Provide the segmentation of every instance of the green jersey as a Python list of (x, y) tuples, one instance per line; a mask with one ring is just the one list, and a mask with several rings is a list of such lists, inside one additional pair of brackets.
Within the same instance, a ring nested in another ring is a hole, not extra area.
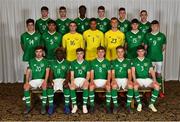
[(144, 41), (144, 33), (143, 33), (140, 31), (136, 32), (138, 33), (132, 33), (134, 32), (131, 31), (127, 32), (125, 37), (127, 38), (125, 39), (127, 44), (127, 58), (130, 59), (138, 57), (137, 56), (137, 51), (136, 53), (137, 49), (137, 48), (140, 44), (141, 46)]
[(81, 33), (82, 35), (83, 33), (83, 32), (87, 30), (88, 28), (89, 30), (89, 19), (87, 18), (82, 19), (78, 17), (78, 19), (77, 17), (74, 21), (77, 23), (77, 32)]
[(69, 62), (68, 61), (64, 59), (65, 60), (63, 60), (60, 62), (57, 60), (52, 61), (50, 65), (50, 67), (53, 72), (54, 77), (53, 78), (55, 79), (60, 78), (65, 79), (69, 70)]
[(49, 69), (48, 61), (45, 59), (44, 58), (40, 60), (38, 60), (35, 58), (34, 58), (30, 60), (29, 63), (29, 67), (32, 73), (32, 79), (44, 79), (45, 78), (46, 70), (48, 67)]
[(126, 59), (122, 60), (122, 61), (118, 59), (114, 59), (116, 60), (112, 61), (112, 70), (116, 71), (115, 72), (115, 78), (128, 78), (128, 70), (131, 69), (131, 65), (130, 60)]
[(107, 18), (102, 19), (98, 18), (97, 19), (97, 29), (103, 32), (103, 33), (107, 32), (110, 28), (110, 20)]
[(155, 35), (151, 33), (146, 34), (145, 39), (145, 43), (148, 47), (147, 52), (147, 57), (151, 59), (151, 60), (155, 62), (162, 61), (163, 61), (163, 52), (162, 48), (163, 50), (163, 45), (166, 44), (166, 38), (164, 34), (160, 32)]
[(132, 60), (132, 67), (134, 67), (135, 68), (136, 78), (149, 78), (149, 72), (150, 68), (153, 68), (152, 63), (150, 60), (151, 59), (145, 58), (142, 60), (141, 60), (137, 58), (136, 58)]
[(24, 52), (23, 57), (23, 61), (28, 61), (33, 58), (35, 57), (35, 48), (40, 45), (41, 45), (41, 35), (39, 33), (35, 32), (32, 34), (31, 34), (27, 32), (23, 33), (21, 36), (21, 40), (20, 42), (23, 47)]
[(48, 31), (48, 27), (46, 26), (48, 26), (48, 22), (50, 19), (51, 18), (43, 19), (41, 18), (37, 20), (35, 25), (36, 31), (37, 31), (41, 34), (43, 34), (43, 33)]
[(55, 58), (55, 53), (54, 52), (56, 48), (60, 47), (62, 40), (62, 34), (61, 36), (58, 32), (54, 32), (52, 35), (50, 32), (47, 32), (42, 35), (42, 39), (44, 46), (46, 50), (46, 58), (49, 60), (54, 60)]
[(84, 61), (80, 63), (76, 60), (72, 61), (74, 62), (71, 62), (70, 70), (73, 71), (74, 71), (74, 78), (86, 78), (87, 72), (90, 71), (90, 67), (88, 62), (85, 60)]
[(131, 23), (127, 20), (123, 20), (125, 21), (119, 21), (118, 29), (122, 32), (125, 33), (131, 30)]
[(68, 18), (64, 19), (66, 20), (58, 19), (56, 21), (57, 27), (57, 31), (63, 35), (64, 35), (69, 32), (69, 23), (72, 21)]
[(145, 34), (149, 33), (151, 29), (151, 25), (150, 22), (145, 22), (147, 23), (140, 23), (139, 26), (139, 30), (143, 32)]
[(94, 72), (94, 77), (95, 81), (97, 79), (107, 79), (109, 69), (110, 70), (111, 70), (111, 66), (109, 61), (106, 59), (102, 60), (104, 61), (99, 61), (98, 59), (94, 59), (91, 63), (91, 68)]

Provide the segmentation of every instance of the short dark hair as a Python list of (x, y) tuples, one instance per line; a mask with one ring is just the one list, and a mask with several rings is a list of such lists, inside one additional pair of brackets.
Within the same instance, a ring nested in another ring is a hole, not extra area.
[(99, 5), (98, 10), (104, 10), (105, 12), (105, 7), (104, 6), (100, 6)]
[(59, 10), (66, 10), (66, 7), (64, 6), (60, 6)]
[(75, 21), (71, 21), (69, 24), (69, 25), (73, 23), (76, 24), (77, 27), (77, 23)]
[(51, 20), (48, 21), (48, 25), (51, 24), (55, 24), (56, 26), (56, 22), (55, 21), (51, 19)]
[(97, 19), (93, 17), (93, 18), (90, 19), (90, 22), (95, 21), (96, 23)]
[(145, 50), (144, 46), (140, 45), (137, 47), (137, 51), (140, 50)]
[(144, 11), (147, 15), (147, 11), (145, 10), (141, 10), (140, 13), (141, 15)]
[(78, 52), (85, 52), (83, 48), (77, 48), (76, 50), (76, 54)]
[(102, 50), (106, 51), (106, 50), (103, 46), (99, 46), (98, 48), (97, 46), (97, 51)]
[(131, 20), (131, 24), (137, 23), (138, 24), (139, 24), (139, 20), (135, 18)]
[(55, 49), (55, 54), (59, 51), (63, 53), (64, 55), (65, 53), (65, 49), (61, 47), (59, 47)]
[(125, 51), (125, 48), (123, 46), (119, 46), (115, 48), (117, 49), (115, 50), (122, 49)]
[(111, 20), (117, 20), (118, 21), (117, 17), (112, 17)]
[(151, 25), (155, 24), (159, 24), (159, 21), (155, 20), (154, 19), (151, 23)]
[(30, 18), (26, 20), (26, 25), (30, 24), (28, 23), (33, 23), (34, 25), (34, 20)]
[(44, 47), (42, 46), (38, 46), (34, 49), (36, 50), (34, 51), (42, 49), (44, 52)]
[(123, 7), (121, 7), (120, 6), (119, 11), (125, 11), (127, 10)]
[(45, 10), (48, 11), (49, 10), (47, 6), (42, 6), (41, 9), (41, 11)]
[(79, 5), (79, 11), (82, 7), (83, 8), (86, 10), (86, 6), (85, 5), (81, 5), (80, 7)]

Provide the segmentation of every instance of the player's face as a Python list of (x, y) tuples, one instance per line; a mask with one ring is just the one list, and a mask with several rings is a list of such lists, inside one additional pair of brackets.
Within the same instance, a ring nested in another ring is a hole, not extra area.
[(77, 52), (77, 58), (78, 60), (82, 60), (84, 56), (84, 52)]
[(132, 30), (137, 30), (139, 25), (138, 23), (133, 23), (131, 24)]
[(98, 14), (99, 18), (103, 18), (105, 15), (105, 11), (100, 9), (99, 11), (98, 9)]
[(118, 48), (117, 53), (118, 58), (123, 58), (124, 56), (124, 50), (123, 49), (119, 49)]
[(48, 17), (48, 11), (46, 10), (42, 10), (41, 13), (42, 17), (44, 18)]
[(152, 31), (155, 32), (159, 31), (159, 24), (152, 24), (151, 27)]
[(145, 53), (145, 50), (143, 49), (139, 50), (137, 50), (138, 57), (144, 57)]
[(86, 9), (82, 7), (79, 11), (79, 14), (83, 16), (85, 16), (86, 12)]
[(59, 11), (60, 17), (66, 17), (66, 10), (63, 9)]
[(43, 50), (41, 49), (39, 49), (35, 51), (36, 58), (42, 58), (43, 56)]
[(56, 54), (57, 61), (58, 60), (60, 61), (64, 59), (64, 53), (62, 51), (57, 51)]
[(56, 25), (54, 23), (50, 23), (49, 25), (48, 23), (48, 30), (51, 32), (55, 32), (56, 30)]
[(105, 54), (105, 51), (103, 50), (98, 50), (97, 54), (98, 56), (98, 58), (104, 58)]
[(77, 27), (78, 26), (74, 23), (71, 23), (69, 26), (70, 31), (76, 31)]
[(90, 28), (93, 30), (96, 30), (96, 25), (97, 25), (96, 21), (92, 21), (90, 24)]
[(111, 20), (111, 24), (112, 28), (117, 28), (118, 26), (118, 21), (114, 19), (115, 20)]
[(32, 23), (28, 23), (27, 26), (27, 30), (30, 31), (34, 31), (35, 29), (34, 24)]
[(142, 21), (146, 21), (147, 19), (147, 13), (146, 12), (142, 12), (140, 15), (140, 17)]
[(124, 10), (120, 10), (122, 11), (119, 11), (119, 16), (121, 19), (125, 19), (126, 13)]

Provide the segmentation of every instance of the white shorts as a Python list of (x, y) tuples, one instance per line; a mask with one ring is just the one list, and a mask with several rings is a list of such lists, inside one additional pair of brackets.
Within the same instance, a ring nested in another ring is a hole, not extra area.
[(34, 89), (40, 88), (43, 82), (43, 79), (36, 79), (32, 80), (29, 82), (30, 86)]
[(84, 78), (76, 78), (75, 77), (74, 82), (76, 86), (76, 87), (81, 88), (83, 86), (84, 82), (86, 79)]
[(145, 86), (143, 87), (148, 87), (152, 84), (153, 80), (149, 78), (146, 78), (142, 79), (144, 78), (141, 78), (137, 79), (137, 81), (141, 87)]
[(127, 87), (127, 82), (128, 82), (127, 78), (117, 78), (115, 79), (120, 90), (121, 86), (123, 90)]
[(104, 87), (107, 81), (108, 80), (102, 79), (98, 79), (94, 80), (94, 82), (96, 86), (96, 88), (100, 88)]
[(155, 71), (158, 73), (161, 73), (162, 71), (162, 62), (152, 62), (153, 66), (155, 67)]
[(65, 79), (58, 78), (53, 80), (54, 84), (53, 89), (54, 87), (54, 91), (55, 93), (58, 89), (59, 90), (63, 91), (63, 84), (65, 80)]

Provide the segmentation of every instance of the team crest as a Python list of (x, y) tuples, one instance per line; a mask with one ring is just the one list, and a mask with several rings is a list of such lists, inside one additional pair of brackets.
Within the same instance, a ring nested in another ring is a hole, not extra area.
[(65, 23), (66, 26), (70, 25), (68, 24), (70, 23)]
[(153, 38), (148, 39), (151, 41), (152, 39)]
[(106, 68), (106, 64), (102, 64), (102, 67), (105, 68)]
[(161, 37), (157, 37), (157, 40), (161, 40)]
[(137, 64), (137, 66), (140, 66), (140, 64)]
[(56, 36), (53, 38), (56, 40), (59, 38)]
[(146, 63), (144, 63), (144, 66), (148, 66), (148, 64)]
[(41, 63), (40, 66), (43, 67), (44, 67), (44, 64)]
[(85, 70), (85, 66), (82, 66), (82, 69)]
[(132, 38), (132, 36), (129, 37)]
[(75, 67), (75, 69), (78, 69), (78, 67)]
[(138, 35), (138, 38), (141, 39), (141, 37), (142, 36)]
[(88, 22), (86, 22), (85, 25), (88, 25)]
[(46, 37), (47, 41), (49, 38), (50, 37)]
[(28, 36), (26, 39), (27, 40), (29, 40)]
[(119, 65), (114, 65), (117, 67), (119, 67)]
[(123, 67), (127, 67), (127, 64), (123, 64)]
[(38, 40), (38, 37), (34, 37), (34, 40)]
[(99, 38), (99, 35), (96, 35), (97, 38)]
[(107, 25), (107, 22), (102, 23), (105, 25)]
[(127, 23), (126, 25), (125, 23), (124, 27), (128, 27)]
[(60, 67), (64, 70), (65, 68), (65, 66)]

